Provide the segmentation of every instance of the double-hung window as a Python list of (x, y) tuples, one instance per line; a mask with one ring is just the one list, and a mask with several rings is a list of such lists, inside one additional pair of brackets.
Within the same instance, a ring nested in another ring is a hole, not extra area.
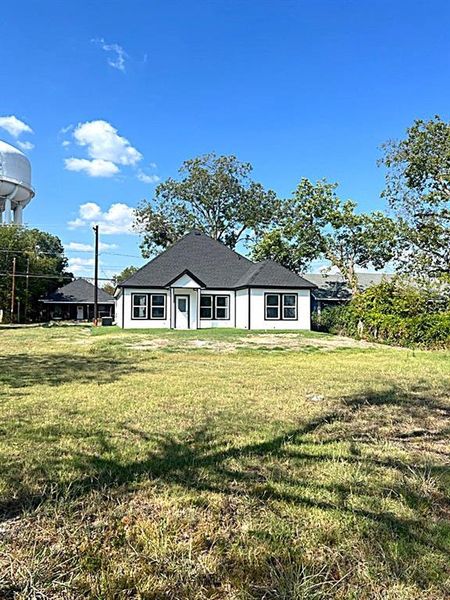
[(207, 319), (211, 320), (213, 317), (213, 296), (209, 295), (201, 295), (200, 300), (200, 319)]
[(282, 294), (282, 319), (287, 320), (297, 320), (297, 294)]
[(215, 298), (215, 319), (220, 320), (229, 320), (229, 296), (224, 296), (216, 295)]
[(162, 320), (166, 318), (166, 294), (143, 294), (137, 293), (132, 295), (132, 319), (145, 319)]
[(204, 295), (202, 294), (200, 298), (200, 318), (207, 320), (229, 320), (230, 316), (229, 317), (230, 306), (229, 308), (230, 297), (227, 295)]
[(148, 298), (147, 294), (132, 294), (132, 319), (148, 319)]
[(265, 295), (265, 320), (297, 320), (297, 294), (269, 293)]
[(150, 319), (157, 319), (161, 320), (165, 319), (165, 305), (166, 295), (162, 294), (152, 294), (149, 296), (150, 302)]

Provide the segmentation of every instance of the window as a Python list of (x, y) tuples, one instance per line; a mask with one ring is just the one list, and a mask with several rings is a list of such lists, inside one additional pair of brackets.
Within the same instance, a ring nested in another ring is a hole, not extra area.
[(269, 293), (265, 295), (265, 320), (297, 320), (297, 294), (275, 294)]
[(225, 320), (229, 319), (229, 296), (215, 296), (215, 319), (220, 320)]
[(201, 295), (200, 302), (200, 319), (212, 319), (213, 313), (213, 296)]
[(204, 295), (202, 294), (200, 298), (200, 318), (207, 320), (229, 320), (229, 310), (230, 296), (226, 295)]
[(132, 294), (132, 319), (146, 319), (148, 312), (148, 298), (146, 294)]
[(166, 294), (132, 294), (132, 319), (165, 319), (166, 313)]
[(150, 294), (150, 318), (153, 319), (161, 319), (161, 320), (165, 319), (165, 307), (166, 295), (162, 294)]
[(280, 319), (280, 294), (266, 294), (266, 320), (276, 320)]
[(296, 313), (297, 295), (295, 294), (285, 294), (282, 296), (283, 300), (283, 320), (295, 320), (297, 317)]

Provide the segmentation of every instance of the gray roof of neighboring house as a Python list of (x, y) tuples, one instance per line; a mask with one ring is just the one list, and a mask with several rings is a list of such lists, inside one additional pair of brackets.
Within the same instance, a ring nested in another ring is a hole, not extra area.
[(220, 242), (197, 230), (193, 230), (144, 266), (117, 287), (167, 287), (182, 274), (187, 271), (203, 284), (207, 288), (226, 289), (252, 286), (302, 288), (313, 288), (314, 284), (288, 270), (273, 261), (265, 261), (261, 263), (255, 263), (235, 252)]
[[(339, 273), (331, 274), (307, 274), (306, 277), (311, 281), (316, 284), (317, 288), (312, 293), (316, 299), (329, 300), (345, 300), (350, 298), (352, 294), (350, 289), (343, 276)], [(373, 285), (377, 285), (384, 280), (388, 280), (392, 278), (393, 274), (377, 273), (357, 273), (358, 281), (360, 289), (364, 290)]]
[[(73, 281), (59, 288), (54, 292), (48, 295), (40, 301), (46, 303), (67, 303), (90, 304), (94, 304), (94, 294), (95, 286), (91, 283), (84, 279), (80, 278)], [(114, 300), (113, 297), (103, 290), (98, 287), (98, 304), (113, 304)]]

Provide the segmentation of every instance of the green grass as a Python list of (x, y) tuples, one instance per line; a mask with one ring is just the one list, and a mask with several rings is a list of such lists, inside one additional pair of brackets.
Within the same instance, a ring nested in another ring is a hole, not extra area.
[(315, 599), (444, 600), (450, 596), (450, 474), (449, 469), (450, 353), (414, 351), (366, 345), (317, 334), (258, 333), (229, 330), (174, 332), (54, 327), (0, 332), (0, 598), (24, 600), (30, 598), (160, 599), (307, 600)]

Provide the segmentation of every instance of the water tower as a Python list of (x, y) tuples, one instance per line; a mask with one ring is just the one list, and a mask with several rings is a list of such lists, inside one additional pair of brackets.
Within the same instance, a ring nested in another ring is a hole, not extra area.
[(25, 155), (19, 150), (12, 146), (0, 140), (0, 224), (13, 224), (21, 225), (23, 209), (30, 201), (34, 196), (34, 191), (31, 185), (31, 166), (29, 161)]

